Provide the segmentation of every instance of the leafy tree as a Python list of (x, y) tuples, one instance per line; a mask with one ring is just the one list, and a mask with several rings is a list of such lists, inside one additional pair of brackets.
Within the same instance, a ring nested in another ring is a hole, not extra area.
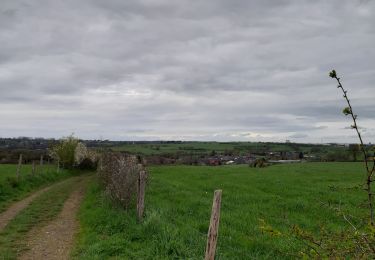
[(53, 147), (51, 152), (51, 156), (62, 165), (63, 168), (73, 168), (75, 164), (75, 153), (77, 146), (79, 142), (78, 138), (74, 137), (73, 134), (72, 135), (62, 138), (58, 144)]
[(347, 151), (338, 150), (336, 151), (331, 151), (324, 155), (323, 158), (326, 161), (333, 162), (331, 161), (341, 162), (345, 162), (350, 161), (350, 153)]
[(349, 151), (352, 152), (354, 162), (355, 161), (357, 161), (357, 155), (359, 151), (360, 153), (360, 145), (356, 144), (350, 144), (349, 147)]

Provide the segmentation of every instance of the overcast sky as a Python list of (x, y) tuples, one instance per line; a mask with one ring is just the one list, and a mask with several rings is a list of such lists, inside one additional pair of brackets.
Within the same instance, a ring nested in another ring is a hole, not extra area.
[(336, 69), (350, 96), (366, 141), (375, 143), (375, 0), (302, 1), (192, 0), (23, 0), (0, 0), (0, 137), (30, 136), (35, 137), (61, 137), (72, 133), (81, 138), (124, 140), (161, 140), (272, 141), (319, 142), (356, 142), (355, 133), (349, 128), (351, 121), (341, 113), (346, 104), (336, 84), (327, 74), (332, 68)]

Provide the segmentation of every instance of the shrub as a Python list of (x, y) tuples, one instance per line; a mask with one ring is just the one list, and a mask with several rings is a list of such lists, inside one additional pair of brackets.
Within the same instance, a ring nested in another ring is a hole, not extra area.
[(94, 151), (88, 149), (85, 144), (81, 143), (78, 138), (76, 138), (72, 135), (62, 139), (58, 144), (53, 147), (50, 153), (50, 156), (60, 163), (62, 167), (70, 169), (75, 167), (81, 169), (95, 169), (99, 158), (98, 154)]
[(97, 168), (97, 164), (99, 160), (99, 156), (97, 152), (92, 150), (89, 150), (86, 146), (86, 145), (80, 142), (79, 142), (76, 147), (74, 154), (75, 160), (75, 166), (80, 169), (94, 170)]
[(76, 165), (80, 165), (86, 158), (88, 153), (88, 149), (87, 149), (86, 145), (80, 142), (78, 142), (74, 150), (74, 162)]
[(253, 162), (249, 164), (250, 167), (259, 168), (263, 168), (268, 166), (266, 162), (266, 159), (264, 158), (259, 158), (257, 159)]
[(119, 153), (104, 153), (102, 156), (101, 161), (98, 168), (98, 176), (103, 185), (104, 185), (106, 194), (114, 201), (118, 203), (125, 208), (129, 208), (135, 197), (137, 192), (137, 183), (139, 171), (141, 171), (143, 168), (142, 164), (140, 164), (140, 160), (135, 156), (127, 155)]
[(78, 166), (77, 164), (77, 168), (81, 170), (96, 170), (97, 168), (97, 161), (94, 161), (89, 158), (84, 158), (79, 164)]
[(329, 152), (322, 158), (326, 161), (332, 162), (333, 161), (341, 162), (350, 161), (351, 157), (349, 152), (345, 151), (332, 151), (330, 152)]
[(75, 163), (75, 151), (77, 146), (79, 142), (79, 140), (72, 135), (62, 139), (59, 144), (58, 144), (52, 148), (51, 153), (51, 157), (52, 157), (56, 160), (65, 168), (73, 168), (73, 167)]

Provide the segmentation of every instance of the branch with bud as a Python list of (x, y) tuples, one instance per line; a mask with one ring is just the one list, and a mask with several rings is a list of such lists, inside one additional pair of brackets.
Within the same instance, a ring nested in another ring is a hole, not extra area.
[[(364, 161), (367, 174), (366, 179), (366, 186), (365, 190), (367, 191), (368, 197), (368, 202), (370, 210), (370, 224), (375, 227), (374, 216), (374, 211), (373, 206), (374, 208), (372, 189), (371, 185), (374, 180), (373, 177), (375, 170), (375, 162), (374, 155), (371, 160), (371, 158), (364, 144), (361, 133), (357, 124), (357, 120), (358, 116), (354, 113), (349, 99), (347, 95), (347, 91), (344, 88), (335, 70), (332, 70), (329, 74), (330, 77), (336, 80), (338, 84), (337, 88), (341, 89), (348, 106), (343, 109), (343, 114), (347, 116), (350, 115), (354, 124), (350, 127), (355, 130), (360, 142), (360, 148), (364, 156)], [(370, 165), (372, 161), (372, 166)]]

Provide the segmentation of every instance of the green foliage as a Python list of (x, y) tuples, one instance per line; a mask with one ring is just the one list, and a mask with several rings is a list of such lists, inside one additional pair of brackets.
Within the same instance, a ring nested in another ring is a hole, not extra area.
[(352, 113), (349, 107), (345, 107), (342, 112), (344, 112), (342, 113), (346, 115), (346, 116), (351, 114)]
[(256, 168), (258, 167), (259, 168), (263, 168), (268, 166), (267, 162), (266, 164), (266, 159), (264, 158), (259, 158), (257, 159), (252, 163), (248, 166)]
[(282, 235), (282, 233), (274, 228), (268, 224), (266, 222), (264, 219), (259, 219), (259, 227), (263, 234), (265, 233), (271, 235), (271, 236), (275, 236), (277, 237)]
[(329, 76), (332, 78), (336, 78), (337, 76), (336, 72), (337, 71), (333, 70), (329, 73)]
[(361, 150), (361, 148), (359, 144), (350, 144), (349, 146), (349, 150), (352, 154), (353, 156), (353, 160), (356, 161), (357, 161), (357, 155)]
[(334, 152), (330, 152), (326, 154), (323, 158), (325, 161), (332, 162), (336, 161), (337, 162), (342, 162), (349, 161), (351, 160), (351, 156), (349, 152), (347, 151), (338, 151)]
[(300, 251), (300, 255), (303, 257), (322, 259), (346, 259), (350, 258), (357, 259), (375, 259), (375, 231), (373, 227), (369, 225), (359, 230), (348, 227), (338, 232), (331, 232), (326, 230), (323, 226), (321, 227), (318, 235), (309, 232), (298, 226), (293, 226), (290, 233), (298, 240), (303, 241), (305, 247)]
[(66, 137), (61, 140), (59, 144), (55, 145), (52, 149), (52, 157), (54, 157), (62, 166), (62, 167), (70, 169), (74, 167), (75, 161), (75, 151), (79, 142), (79, 139), (75, 138), (73, 135), (69, 135), (71, 136)]

